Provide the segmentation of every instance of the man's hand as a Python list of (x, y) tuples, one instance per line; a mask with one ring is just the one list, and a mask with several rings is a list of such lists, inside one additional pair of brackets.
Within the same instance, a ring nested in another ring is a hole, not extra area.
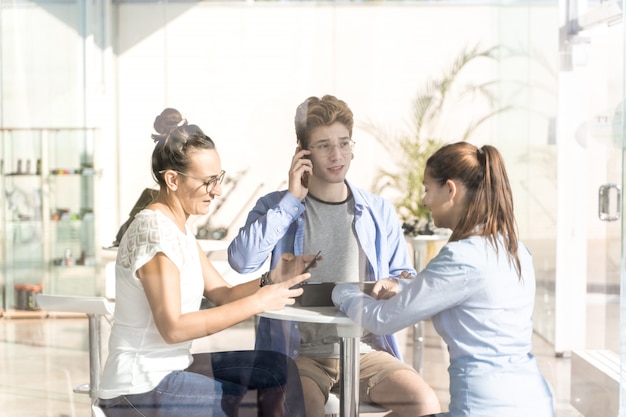
[(308, 193), (308, 181), (303, 181), (303, 178), (306, 178), (312, 174), (312, 161), (306, 157), (311, 154), (309, 150), (303, 150), (299, 147), (297, 147), (296, 152), (293, 157), (289, 173), (289, 178), (288, 191), (299, 200), (302, 201)]

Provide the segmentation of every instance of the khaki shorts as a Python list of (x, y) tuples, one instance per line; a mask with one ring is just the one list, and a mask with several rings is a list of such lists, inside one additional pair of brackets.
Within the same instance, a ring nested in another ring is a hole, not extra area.
[[(369, 395), (369, 391), (393, 372), (400, 370), (408, 370), (417, 373), (414, 368), (388, 353), (383, 351), (375, 351), (360, 355), (360, 384), (359, 397), (362, 401), (371, 402)], [(327, 401), (331, 391), (335, 391), (339, 389), (339, 359), (329, 358), (314, 358), (303, 356), (298, 356), (295, 360), (300, 374), (313, 380), (320, 388)]]

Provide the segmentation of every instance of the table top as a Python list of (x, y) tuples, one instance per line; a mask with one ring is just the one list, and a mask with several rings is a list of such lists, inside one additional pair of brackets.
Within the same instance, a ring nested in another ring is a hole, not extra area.
[(327, 324), (336, 324), (339, 336), (352, 337), (360, 337), (362, 328), (343, 313), (339, 311), (334, 307), (300, 307), (286, 306), (283, 310), (269, 311), (257, 314), (257, 316), (275, 319), (301, 322)]
[(259, 316), (269, 318), (302, 322), (317, 323), (342, 324), (352, 325), (356, 324), (344, 314), (336, 309), (335, 307), (300, 307), (286, 306), (284, 309), (275, 311), (269, 311), (258, 314)]

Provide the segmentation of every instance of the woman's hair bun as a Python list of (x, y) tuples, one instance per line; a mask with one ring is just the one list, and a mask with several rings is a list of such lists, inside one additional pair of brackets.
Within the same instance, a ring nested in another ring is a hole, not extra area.
[(183, 124), (184, 120), (180, 112), (173, 108), (166, 108), (156, 118), (153, 126), (156, 132), (157, 132), (161, 135), (167, 135), (182, 124)]

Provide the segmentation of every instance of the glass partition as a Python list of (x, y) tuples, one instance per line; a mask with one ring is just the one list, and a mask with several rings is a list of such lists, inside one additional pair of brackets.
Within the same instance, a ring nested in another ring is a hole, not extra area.
[[(608, 220), (617, 213), (623, 181), (624, 48), (623, 1), (477, 1), (302, 2), (99, 0), (87, 1), (44, 1), (4, 3), (0, 13), (0, 123), (2, 127), (97, 127), (102, 133), (94, 147), (94, 166), (105, 160), (101, 190), (108, 199), (92, 196), (109, 215), (94, 219), (100, 229), (112, 231), (100, 244), (107, 247), (143, 189), (153, 184), (147, 164), (152, 145), (148, 129), (163, 106), (178, 106), (191, 120), (199, 121), (218, 144), (225, 168), (233, 178), (231, 190), (211, 220), (233, 235), (258, 195), (284, 186), (286, 167), (275, 161), (289, 161), (294, 149), (293, 110), (306, 96), (331, 93), (346, 99), (355, 112), (357, 145), (350, 178), (367, 189), (381, 166), (390, 166), (391, 156), (384, 153), (364, 125), (370, 121), (400, 132), (411, 118), (411, 102), (428, 80), (440, 77), (466, 47), (502, 48), (495, 65), (478, 64), (460, 78), (494, 84), (493, 106), (509, 109), (481, 126), (469, 141), (497, 145), (506, 159), (514, 192), (520, 237), (533, 252), (537, 276), (535, 331), (553, 345), (558, 356), (578, 349), (619, 351), (622, 226), (622, 220)], [(451, 112), (445, 126), (456, 126), (472, 113), (467, 107)], [(444, 132), (448, 140), (458, 140), (457, 133)], [(137, 163), (141, 154), (147, 163)]]
[[(562, 343), (571, 347), (571, 403), (585, 416), (623, 415), (626, 410), (618, 405), (622, 386), (620, 351), (621, 320), (620, 313), (625, 299), (620, 295), (624, 261), (623, 248), (624, 120), (623, 114), (625, 85), (623, 1), (602, 1), (598, 2), (571, 2), (570, 14), (566, 16), (561, 46), (562, 62), (560, 76), (564, 89), (560, 92), (561, 108), (566, 110), (561, 125), (570, 137), (562, 137), (571, 145), (565, 152), (571, 159), (561, 161), (565, 173), (569, 173), (570, 195), (560, 200), (573, 215), (570, 230), (560, 229), (561, 262), (557, 265), (569, 274), (557, 274), (557, 301), (561, 300), (557, 313), (563, 317), (556, 329)], [(568, 185), (565, 179), (558, 184), (564, 188)], [(578, 307), (574, 308), (566, 305), (567, 301)], [(567, 238), (578, 243), (568, 243)]]

